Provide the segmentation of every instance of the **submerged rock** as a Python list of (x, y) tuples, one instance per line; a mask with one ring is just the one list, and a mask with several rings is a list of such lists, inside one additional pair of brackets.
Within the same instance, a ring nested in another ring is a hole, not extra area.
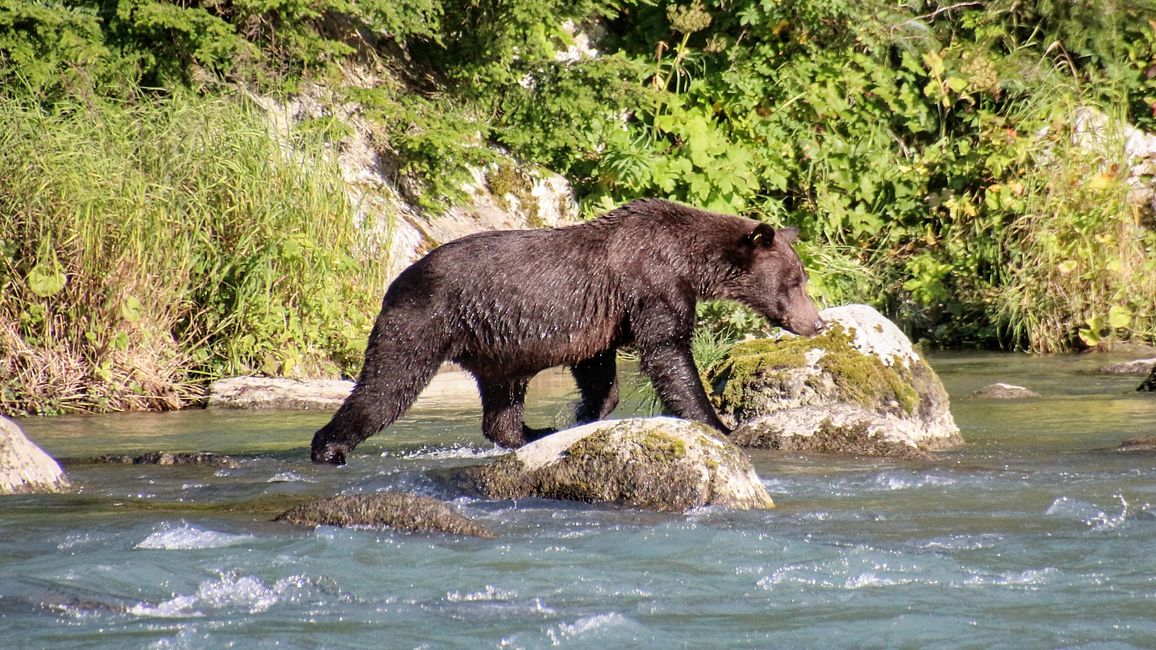
[(1041, 394), (1021, 386), (997, 382), (983, 387), (973, 392), (970, 397), (974, 399), (1011, 400), (1037, 398), (1041, 397)]
[(1145, 437), (1132, 438), (1122, 441), (1115, 451), (1122, 453), (1152, 453), (1156, 452), (1156, 436), (1143, 436)]
[(198, 465), (214, 467), (235, 468), (239, 466), (236, 460), (229, 456), (210, 452), (150, 452), (138, 456), (110, 454), (88, 459), (89, 463), (112, 464), (165, 465)]
[(949, 409), (949, 398), (937, 375), (895, 325), (867, 305), (851, 305), (826, 310), (820, 315), (830, 324), (825, 332), (812, 338), (786, 337), (779, 340), (757, 340), (741, 343), (705, 372), (705, 382), (722, 419), (737, 427), (730, 439), (740, 446), (876, 456), (929, 457), (927, 452), (950, 449), (963, 443)]
[(1098, 368), (1098, 372), (1108, 374), (1135, 374), (1139, 375), (1146, 374), (1156, 369), (1156, 358), (1144, 358), (1102, 366)]
[(0, 495), (28, 493), (57, 493), (70, 489), (70, 483), (58, 463), (49, 455), (28, 439), (20, 427), (14, 422), (0, 415)]
[(609, 502), (662, 511), (683, 511), (703, 505), (720, 505), (738, 509), (765, 509), (775, 506), (743, 452), (702, 423), (663, 417), (596, 422), (562, 431), (528, 444), (486, 466), (474, 469), (474, 479), (482, 493), (497, 500), (533, 497), (591, 502)]
[(278, 516), (275, 520), (305, 526), (322, 526), (384, 528), (420, 533), (443, 533), (493, 539), (497, 536), (483, 526), (461, 515), (448, 505), (433, 498), (404, 493), (384, 492), (371, 494), (340, 495), (297, 506)]

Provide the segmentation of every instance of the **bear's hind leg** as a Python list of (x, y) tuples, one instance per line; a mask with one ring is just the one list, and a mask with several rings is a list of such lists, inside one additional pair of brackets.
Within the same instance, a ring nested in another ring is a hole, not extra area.
[(526, 427), (523, 420), (525, 392), (530, 379), (523, 378), (495, 380), (476, 377), (483, 407), (483, 431), (486, 438), (502, 447), (512, 449), (520, 447), (530, 440), (546, 434)]
[(616, 369), (616, 349), (610, 349), (572, 365), (571, 371), (581, 395), (581, 400), (577, 405), (575, 415), (577, 424), (584, 424), (605, 418), (614, 410), (619, 400), (619, 390)]

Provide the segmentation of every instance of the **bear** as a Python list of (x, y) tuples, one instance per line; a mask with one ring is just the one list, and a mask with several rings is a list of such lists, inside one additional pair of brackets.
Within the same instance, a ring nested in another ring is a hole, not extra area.
[(640, 369), (650, 379), (666, 411), (676, 416), (699, 421), (729, 434), (708, 399), (690, 350), (698, 301), (726, 298), (747, 305), (770, 322), (798, 335), (813, 335), (825, 326), (806, 288), (807, 274), (793, 247), (797, 229), (776, 229), (754, 220), (712, 212), (660, 199), (639, 199), (582, 224), (552, 229), (494, 231), (470, 235), (439, 246), (402, 272), (388, 288), (367, 343), (364, 364), (354, 389), (329, 421), (312, 438), (311, 457), (314, 462), (342, 465), (352, 448), (401, 417), (447, 359), (475, 375), (482, 403), (482, 429), (486, 438), (504, 448), (516, 448), (554, 431), (531, 429), (522, 420), (528, 381), (543, 369), (568, 365), (580, 394), (574, 417), (579, 425), (607, 417), (618, 403), (616, 349), (632, 344), (638, 352)]

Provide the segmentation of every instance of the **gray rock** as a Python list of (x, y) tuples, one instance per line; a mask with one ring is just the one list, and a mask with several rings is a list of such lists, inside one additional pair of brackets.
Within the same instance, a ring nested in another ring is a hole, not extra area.
[(1026, 399), (1042, 397), (1039, 393), (1021, 386), (997, 382), (983, 387), (971, 393), (970, 397), (974, 399), (1009, 400)]
[(450, 506), (433, 498), (403, 493), (384, 492), (371, 494), (340, 495), (297, 506), (278, 516), (275, 520), (310, 527), (323, 525), (341, 527), (386, 528), (415, 533), (443, 533), (492, 539), (496, 536), (483, 526), (463, 516)]
[[(208, 407), (226, 409), (274, 409), (334, 411), (338, 408), (353, 388), (355, 382), (342, 380), (306, 380), (276, 377), (232, 377), (213, 382), (209, 388)], [(475, 379), (469, 373), (449, 364), (438, 373), (417, 399), (415, 406), (441, 406), (467, 404), (477, 405), (479, 398)]]
[(50, 456), (29, 440), (17, 424), (0, 415), (0, 495), (27, 493), (56, 493), (69, 490), (70, 483), (58, 463)]
[(938, 377), (901, 331), (875, 310), (863, 304), (827, 309), (821, 315), (831, 326), (823, 333), (812, 338), (786, 337), (779, 340), (757, 340), (740, 343), (704, 374), (722, 419), (737, 427), (730, 439), (742, 446), (805, 451), (908, 457), (929, 457), (928, 452), (953, 448), (963, 443), (949, 409), (949, 398)]
[(253, 409), (333, 410), (338, 408), (352, 389), (354, 382), (339, 380), (303, 380), (275, 377), (235, 377), (218, 380), (209, 386), (208, 408)]
[(1144, 358), (1101, 366), (1097, 371), (1101, 373), (1110, 374), (1132, 374), (1143, 375), (1148, 373), (1156, 368), (1156, 358)]
[(474, 479), (482, 492), (493, 499), (513, 499), (535, 497), (592, 502), (609, 502), (662, 511), (683, 511), (703, 505), (718, 505), (739, 509), (767, 509), (774, 505), (748, 459), (740, 449), (700, 422), (661, 417), (596, 422), (558, 432), (529, 444), (474, 471)]

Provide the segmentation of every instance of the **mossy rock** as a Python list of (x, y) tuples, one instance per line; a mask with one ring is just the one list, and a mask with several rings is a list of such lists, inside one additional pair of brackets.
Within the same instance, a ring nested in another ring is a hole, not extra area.
[(471, 469), (471, 476), (481, 492), (494, 499), (513, 499), (533, 497), (590, 502), (608, 502), (661, 511), (682, 511), (705, 505), (719, 505), (740, 509), (766, 509), (774, 505), (747, 458), (740, 449), (703, 424), (671, 418), (638, 418), (614, 421), (602, 421), (565, 430), (532, 443), (485, 466)]
[(962, 441), (949, 409), (949, 397), (937, 375), (896, 326), (868, 306), (856, 305), (825, 310), (821, 315), (830, 325), (822, 334), (810, 338), (786, 337), (776, 340), (755, 340), (741, 343), (704, 373), (704, 382), (721, 417), (737, 429), (731, 439), (740, 445), (791, 450), (910, 457), (958, 446)]
[(402, 531), (420, 533), (442, 533), (492, 539), (496, 537), (491, 531), (458, 513), (450, 506), (433, 498), (404, 493), (384, 492), (371, 494), (341, 495), (299, 505), (278, 516), (275, 520), (305, 526), (326, 526), (372, 528), (389, 528)]

